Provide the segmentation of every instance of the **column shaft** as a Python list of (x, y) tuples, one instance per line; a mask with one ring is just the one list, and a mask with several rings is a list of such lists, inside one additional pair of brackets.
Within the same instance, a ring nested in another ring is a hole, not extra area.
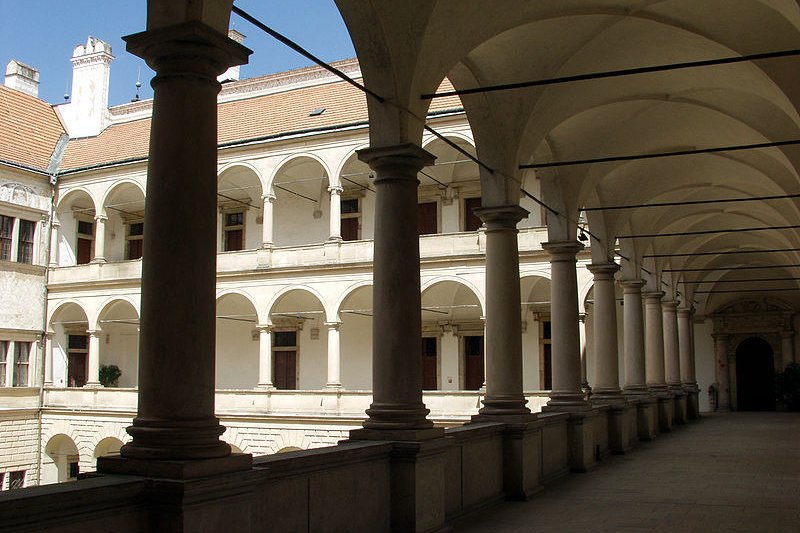
[(395, 146), (370, 148), (358, 152), (360, 159), (370, 165), (375, 173), (375, 212), (373, 282), (373, 401), (367, 412), (368, 418), (363, 425), (368, 430), (415, 430), (431, 428), (433, 423), (426, 418), (429, 411), (422, 402), (421, 319), (419, 244), (417, 230), (417, 174), (420, 169), (433, 163), (435, 157), (413, 144)]
[(154, 92), (148, 168), (141, 292), (138, 414), (128, 432), (134, 439), (120, 450), (123, 457), (149, 459), (208, 459), (230, 456), (230, 447), (219, 438), (225, 429), (214, 415), (215, 391), (215, 313), (217, 194), (217, 95), (221, 87), (216, 77), (232, 65), (246, 62), (249, 50), (202, 23), (189, 22), (125, 37), (129, 51), (145, 59), (157, 74), (151, 82)]
[(52, 267), (57, 267), (59, 263), (59, 241), (60, 223), (53, 221), (51, 225), (49, 260), (48, 266)]
[(101, 330), (90, 330), (86, 332), (89, 334), (88, 345), (88, 361), (87, 363), (88, 369), (86, 386), (92, 387), (93, 386), (100, 386), (99, 376), (100, 340)]
[(46, 332), (44, 337), (45, 339), (45, 354), (43, 363), (45, 368), (44, 383), (45, 386), (52, 386), (53, 382), (53, 347), (55, 334), (51, 332)]
[(95, 220), (94, 253), (94, 257), (92, 258), (92, 262), (106, 262), (105, 253), (105, 227), (107, 219), (106, 215), (96, 215)]
[(339, 329), (342, 322), (326, 322), (325, 324), (328, 329), (328, 346), (327, 369), (327, 387), (332, 388), (341, 388), (340, 367), (340, 334)]
[(595, 382), (592, 387), (593, 394), (592, 399), (604, 402), (621, 402), (623, 399), (619, 384), (618, 344), (617, 335), (616, 300), (614, 275), (619, 269), (619, 265), (613, 263), (589, 265), (588, 270), (594, 275), (594, 307), (593, 322)]
[(693, 363), (692, 360), (692, 346), (693, 340), (691, 336), (691, 330), (692, 310), (690, 309), (682, 308), (677, 310), (677, 319), (678, 337), (680, 360), (680, 381), (685, 389), (694, 385), (691, 368)]
[(647, 393), (645, 363), (644, 326), (642, 299), (642, 294), (641, 290), (644, 282), (640, 280), (627, 280), (622, 283), (624, 291), (623, 298), (625, 377), (624, 389), (626, 394), (635, 395), (642, 395)]
[(670, 389), (677, 391), (683, 391), (681, 383), (680, 370), (679, 336), (677, 318), (677, 308), (680, 302), (674, 301), (662, 301), (662, 312), (664, 343), (665, 373), (665, 380)]
[(522, 352), (519, 261), (516, 224), (529, 213), (520, 206), (482, 207), (474, 211), (486, 225), (486, 319), (485, 323), (486, 331), (486, 395), (479, 413), (483, 415), (530, 415), (523, 392)]
[(551, 321), (552, 355), (552, 384), (553, 388), (548, 406), (555, 408), (567, 408), (584, 407), (588, 405), (581, 390), (581, 361), (579, 336), (576, 255), (583, 247), (580, 243), (574, 241), (545, 243), (542, 247), (551, 254)]
[(266, 194), (262, 196), (263, 202), (262, 231), (262, 248), (270, 248), (274, 243), (274, 237), (273, 233), (274, 223), (274, 209), (273, 211), (275, 196), (272, 194)]
[(649, 292), (645, 294), (645, 312), (646, 336), (645, 347), (646, 369), (646, 380), (648, 388), (654, 392), (663, 392), (667, 391), (665, 376), (663, 325), (661, 302), (664, 292)]
[(257, 327), (259, 334), (259, 375), (257, 388), (270, 389), (274, 387), (272, 377), (272, 346), (271, 339), (272, 325), (262, 325)]
[(728, 335), (720, 334), (713, 335), (714, 341), (716, 381), (717, 381), (717, 409), (726, 411), (730, 409), (729, 371), (728, 358)]
[(330, 195), (329, 240), (341, 240), (341, 193), (344, 189), (340, 186), (332, 186), (327, 188)]

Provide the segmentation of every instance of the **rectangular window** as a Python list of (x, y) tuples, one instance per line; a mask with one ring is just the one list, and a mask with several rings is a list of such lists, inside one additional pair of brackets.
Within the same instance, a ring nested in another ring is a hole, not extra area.
[(11, 261), (11, 254), (13, 235), (14, 218), (2, 215), (0, 215), (0, 260)]
[(6, 380), (7, 366), (9, 342), (4, 340), (0, 342), (0, 387), (4, 387), (7, 386)]
[(83, 387), (86, 383), (87, 379), (88, 339), (88, 335), (68, 335), (68, 354), (67, 383), (69, 387)]
[(79, 464), (77, 456), (68, 456), (69, 476), (70, 479), (77, 479), (80, 472)]
[(273, 344), (273, 366), (274, 386), (280, 390), (297, 390), (297, 331), (279, 331), (274, 333)]
[(424, 235), (434, 234), (438, 233), (438, 215), (437, 202), (432, 202), (419, 203), (418, 207), (418, 235)]
[(244, 211), (230, 212), (224, 214), (224, 251), (238, 251), (244, 249)]
[(25, 485), (25, 471), (14, 471), (10, 472), (9, 479), (9, 489), (11, 490), (23, 488)]
[(474, 213), (474, 210), (481, 207), (481, 197), (475, 197), (473, 198), (465, 198), (464, 201), (463, 225), (464, 231), (476, 231), (481, 227), (482, 223), (481, 219)]
[(341, 199), (341, 235), (343, 241), (352, 241), (360, 239), (360, 202), (359, 198)]
[(141, 259), (143, 252), (143, 229), (144, 223), (142, 222), (128, 224), (126, 254), (126, 259), (130, 260)]
[(14, 352), (14, 363), (13, 386), (18, 387), (28, 387), (29, 365), (31, 342), (20, 342), (18, 341), (14, 343), (15, 348)]
[(540, 381), (543, 390), (552, 390), (552, 360), (551, 337), (551, 321), (547, 320), (541, 322), (542, 326), (542, 351), (541, 349), (542, 358)]
[(78, 220), (77, 226), (77, 243), (76, 264), (80, 265), (90, 263), (93, 252), (94, 230), (94, 224), (95, 223), (83, 220)]
[(436, 337), (424, 337), (422, 340), (422, 358), (423, 380), (423, 390), (438, 390), (438, 352), (437, 347), (438, 343)]
[(36, 222), (21, 219), (19, 222), (19, 236), (17, 256), (17, 261), (21, 263), (32, 264), (33, 262), (34, 238), (36, 226)]

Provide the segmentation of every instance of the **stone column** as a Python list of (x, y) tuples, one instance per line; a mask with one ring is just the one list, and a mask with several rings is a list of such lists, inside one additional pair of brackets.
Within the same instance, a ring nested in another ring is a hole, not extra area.
[(693, 381), (691, 368), (693, 364), (692, 359), (692, 346), (693, 342), (691, 325), (692, 317), (692, 310), (688, 308), (679, 308), (677, 311), (677, 323), (680, 364), (680, 380), (684, 389), (688, 391), (693, 390), (694, 385)]
[(373, 279), (373, 402), (367, 411), (368, 419), (363, 423), (364, 429), (351, 432), (351, 438), (405, 438), (418, 439), (441, 434), (426, 417), (429, 412), (422, 401), (421, 318), (419, 243), (417, 231), (417, 206), (418, 170), (434, 163), (435, 157), (416, 145), (408, 144), (370, 148), (358, 151), (359, 159), (368, 164), (375, 173), (375, 213)]
[(328, 346), (327, 369), (327, 382), (326, 387), (331, 388), (341, 388), (340, 369), (340, 330), (341, 322), (325, 322), (325, 325), (328, 329)]
[(645, 283), (641, 280), (626, 280), (621, 283), (623, 287), (624, 349), (625, 375), (624, 391), (627, 395), (636, 396), (647, 395), (644, 335), (644, 325), (641, 289)]
[(343, 190), (342, 186), (335, 185), (337, 186), (331, 186), (327, 189), (330, 194), (329, 240), (334, 241), (341, 241), (341, 194)]
[(528, 211), (516, 205), (482, 207), (475, 211), (486, 227), (486, 263), (485, 272), (487, 301), (486, 306), (485, 340), (486, 352), (486, 395), (479, 415), (530, 415), (523, 392), (521, 319), (519, 269), (519, 259), (516, 227), (519, 221), (528, 215)]
[(95, 218), (94, 254), (91, 262), (96, 263), (106, 263), (105, 252), (105, 227), (107, 219), (107, 215), (97, 215)]
[(274, 243), (274, 237), (273, 233), (274, 223), (274, 214), (273, 209), (274, 205), (275, 195), (268, 193), (263, 195), (262, 196), (263, 203), (262, 226), (262, 248), (267, 249), (272, 247)]
[(100, 337), (102, 333), (102, 330), (88, 330), (87, 332), (89, 336), (88, 341), (88, 360), (87, 364), (88, 368), (86, 387), (100, 387), (101, 385), (99, 379)]
[(587, 312), (579, 313), (578, 317), (579, 321), (579, 345), (581, 360), (581, 383), (582, 387), (588, 387), (589, 385), (588, 379), (587, 362), (588, 350), (587, 345), (586, 324)]
[(48, 267), (57, 267), (59, 263), (59, 245), (60, 223), (56, 221), (52, 221), (51, 224), (50, 243), (49, 258)]
[(790, 331), (788, 332), (781, 332), (782, 360), (782, 368), (785, 368), (794, 361), (794, 332)]
[(571, 409), (589, 407), (581, 389), (581, 369), (576, 263), (576, 255), (583, 247), (580, 243), (573, 241), (544, 243), (542, 247), (551, 255), (551, 317), (552, 353), (552, 384), (553, 388), (548, 407)]
[[(154, 91), (145, 214), (144, 259), (142, 265), (139, 370), (138, 413), (128, 431), (133, 440), (121, 448), (121, 456), (144, 469), (166, 469), (170, 462), (133, 460), (192, 460), (230, 457), (230, 446), (219, 438), (224, 431), (215, 415), (215, 315), (217, 188), (217, 96), (221, 87), (216, 78), (230, 66), (245, 63), (251, 51), (200, 22), (192, 21), (171, 26), (158, 28), (126, 37), (129, 52), (145, 59), (156, 74), (151, 83)], [(243, 460), (217, 467), (220, 472), (249, 467), (250, 456), (238, 456)]]
[(605, 403), (619, 403), (624, 401), (619, 385), (618, 344), (617, 339), (616, 302), (614, 274), (619, 270), (619, 265), (612, 263), (592, 264), (587, 267), (594, 277), (594, 304), (593, 325), (595, 374), (592, 399)]
[(725, 334), (714, 334), (715, 370), (717, 385), (717, 403), (716, 410), (726, 411), (730, 411), (729, 369), (728, 360), (728, 342), (729, 336)]
[(662, 393), (668, 390), (665, 379), (664, 342), (663, 337), (663, 324), (661, 302), (664, 293), (659, 291), (645, 293), (645, 314), (646, 336), (645, 347), (646, 369), (646, 382), (649, 389), (656, 393)]
[(43, 363), (45, 368), (44, 381), (45, 386), (53, 386), (53, 346), (55, 335), (53, 332), (46, 332), (44, 337), (45, 339), (45, 354)]
[(662, 313), (664, 345), (665, 373), (665, 381), (669, 388), (674, 392), (683, 392), (681, 381), (680, 370), (679, 335), (678, 329), (677, 314), (677, 308), (680, 302), (668, 300), (669, 301), (662, 301)]
[(270, 389), (274, 388), (272, 377), (272, 346), (271, 341), (272, 325), (260, 325), (256, 327), (259, 332), (259, 372), (257, 388), (264, 389)]

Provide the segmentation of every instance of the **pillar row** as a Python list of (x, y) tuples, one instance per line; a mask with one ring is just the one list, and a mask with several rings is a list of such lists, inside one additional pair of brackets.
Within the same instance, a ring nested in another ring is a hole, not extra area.
[(649, 390), (656, 393), (662, 393), (668, 390), (665, 378), (663, 324), (661, 300), (665, 293), (659, 291), (645, 293), (645, 325), (646, 329), (645, 342), (646, 374), (646, 381)]
[(639, 280), (626, 280), (621, 283), (623, 288), (624, 350), (624, 370), (625, 374), (624, 390), (626, 395), (638, 396), (647, 395), (644, 332), (644, 323), (642, 299), (642, 288), (646, 282)]
[(678, 392), (682, 392), (683, 388), (681, 383), (680, 370), (679, 333), (678, 329), (677, 310), (679, 302), (672, 300), (662, 301), (662, 312), (664, 343), (665, 377), (665, 381), (671, 391)]
[(692, 355), (692, 345), (694, 341), (692, 334), (692, 329), (691, 325), (693, 310), (689, 308), (678, 308), (677, 313), (678, 341), (679, 345), (680, 367), (680, 381), (684, 389), (693, 392), (695, 385), (691, 368), (693, 366)]
[(568, 410), (587, 407), (588, 404), (581, 389), (581, 361), (578, 316), (578, 302), (576, 260), (576, 254), (583, 249), (583, 245), (575, 241), (543, 243), (542, 248), (551, 254), (551, 317), (552, 361), (552, 391), (548, 407)]
[(605, 263), (603, 264), (592, 264), (587, 267), (594, 277), (594, 312), (593, 316), (595, 379), (592, 389), (593, 393), (592, 400), (608, 403), (622, 402), (623, 398), (619, 383), (618, 344), (617, 333), (615, 284), (614, 275), (620, 268), (616, 263)]
[(486, 348), (486, 395), (483, 401), (484, 407), (479, 410), (480, 415), (530, 415), (523, 392), (523, 377), (518, 243), (517, 238), (517, 223), (528, 215), (528, 211), (516, 205), (507, 206), (484, 207), (474, 211), (486, 225), (486, 268), (485, 272), (487, 301), (486, 306), (485, 340)]

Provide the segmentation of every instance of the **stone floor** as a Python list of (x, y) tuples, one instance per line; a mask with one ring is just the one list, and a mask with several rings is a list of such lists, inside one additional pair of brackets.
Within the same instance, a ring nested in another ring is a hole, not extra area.
[(705, 413), (702, 420), (660, 435), (652, 442), (643, 444), (627, 455), (609, 457), (587, 474), (572, 474), (550, 485), (541, 493), (528, 502), (517, 503), (507, 502), (456, 525), (455, 530), (461, 532), (635, 532), (800, 532), (800, 414), (784, 413)]

